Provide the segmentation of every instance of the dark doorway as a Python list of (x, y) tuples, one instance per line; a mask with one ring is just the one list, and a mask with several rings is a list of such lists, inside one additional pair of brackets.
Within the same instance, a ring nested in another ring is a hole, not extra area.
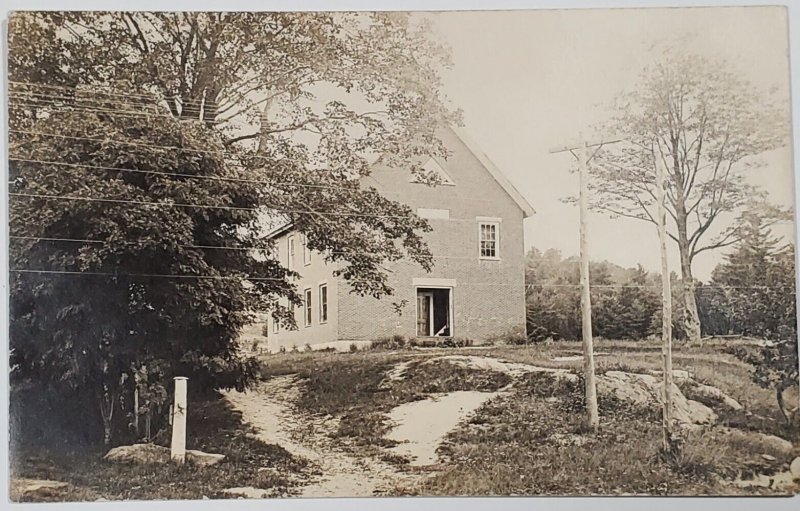
[(417, 336), (441, 336), (448, 337), (452, 335), (451, 319), (452, 315), (450, 299), (451, 295), (451, 288), (417, 288)]

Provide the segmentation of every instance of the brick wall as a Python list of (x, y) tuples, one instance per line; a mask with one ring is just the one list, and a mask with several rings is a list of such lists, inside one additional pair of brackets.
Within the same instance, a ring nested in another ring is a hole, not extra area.
[[(388, 197), (408, 204), (414, 208), (445, 209), (449, 211), (449, 219), (430, 219), (433, 231), (425, 237), (434, 256), (434, 268), (429, 274), (409, 260), (390, 265), (390, 281), (396, 295), (380, 300), (352, 295), (347, 283), (341, 283), (338, 296), (339, 340), (364, 341), (398, 334), (410, 338), (416, 335), (416, 291), (413, 279), (426, 278), (454, 279), (453, 300), (453, 337), (482, 341), (515, 329), (525, 331), (523, 212), (455, 134), (448, 130), (441, 135), (453, 154), (442, 164), (456, 185), (432, 187), (409, 182), (409, 171), (377, 167), (365, 184), (374, 186)], [(500, 260), (480, 260), (478, 252), (478, 217), (500, 217)], [(404, 302), (399, 313), (392, 303)]]

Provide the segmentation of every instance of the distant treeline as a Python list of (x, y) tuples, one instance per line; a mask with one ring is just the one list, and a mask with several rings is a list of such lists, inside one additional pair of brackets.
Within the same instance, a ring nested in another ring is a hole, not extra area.
[[(782, 244), (766, 230), (757, 226), (747, 229), (742, 239), (715, 269), (708, 283), (696, 282), (696, 294), (703, 335), (742, 335), (776, 339), (796, 338), (794, 247), (789, 244)], [(607, 262), (591, 262), (590, 270), (593, 334), (598, 337), (618, 339), (643, 339), (661, 333), (661, 279), (659, 274), (647, 272), (643, 267), (626, 268)], [(552, 249), (544, 252), (532, 247), (526, 256), (527, 310), (528, 337), (532, 342), (550, 338), (572, 340), (581, 339), (580, 288), (579, 258), (575, 257), (563, 258), (560, 252)], [(676, 338), (685, 338), (679, 278), (672, 273), (673, 331)]]

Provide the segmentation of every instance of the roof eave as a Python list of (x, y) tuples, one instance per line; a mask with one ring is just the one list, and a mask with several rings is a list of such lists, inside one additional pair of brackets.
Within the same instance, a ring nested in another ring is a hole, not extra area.
[(466, 133), (462, 128), (452, 125), (450, 128), (462, 142), (484, 166), (492, 176), (523, 212), (523, 217), (526, 218), (531, 216), (536, 213), (535, 209), (521, 193), (516, 188), (480, 148)]

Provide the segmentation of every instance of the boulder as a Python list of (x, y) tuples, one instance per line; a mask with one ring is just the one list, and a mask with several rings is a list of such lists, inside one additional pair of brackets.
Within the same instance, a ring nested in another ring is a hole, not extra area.
[(792, 475), (795, 479), (800, 479), (800, 457), (797, 457), (791, 462), (790, 467), (790, 471)]
[[(614, 396), (620, 400), (645, 407), (662, 406), (663, 398), (662, 391), (663, 385), (661, 380), (650, 374), (629, 373), (620, 371), (609, 371), (597, 378), (597, 385), (598, 393)], [(708, 407), (700, 403), (686, 398), (677, 386), (673, 383), (672, 387), (673, 407), (673, 418), (680, 424), (706, 424), (713, 423), (717, 418), (716, 414)]]
[(150, 443), (140, 443), (112, 448), (104, 457), (105, 460), (114, 462), (148, 464), (157, 463), (162, 464), (170, 461), (170, 449), (165, 447)]
[[(110, 450), (104, 457), (105, 460), (114, 462), (147, 464), (152, 463), (162, 464), (170, 462), (171, 457), (169, 448), (153, 444), (143, 443), (116, 447)], [(214, 465), (222, 461), (225, 457), (224, 455), (207, 453), (197, 450), (186, 450), (186, 459), (187, 463), (202, 467)]]
[(38, 496), (43, 497), (59, 493), (65, 490), (69, 487), (68, 483), (60, 481), (36, 479), (18, 478), (12, 478), (10, 488), (11, 500), (18, 501), (23, 497), (34, 498)]
[(765, 444), (779, 452), (783, 454), (789, 454), (793, 449), (793, 444), (789, 441), (777, 436), (773, 435), (766, 434), (758, 432), (754, 432), (757, 437)]
[(708, 385), (698, 384), (692, 389), (699, 395), (716, 400), (728, 407), (734, 410), (740, 410), (744, 408), (740, 403), (723, 392), (718, 388)]
[(221, 454), (207, 453), (197, 450), (186, 450), (186, 461), (197, 466), (205, 467), (214, 465), (224, 460), (226, 455)]

